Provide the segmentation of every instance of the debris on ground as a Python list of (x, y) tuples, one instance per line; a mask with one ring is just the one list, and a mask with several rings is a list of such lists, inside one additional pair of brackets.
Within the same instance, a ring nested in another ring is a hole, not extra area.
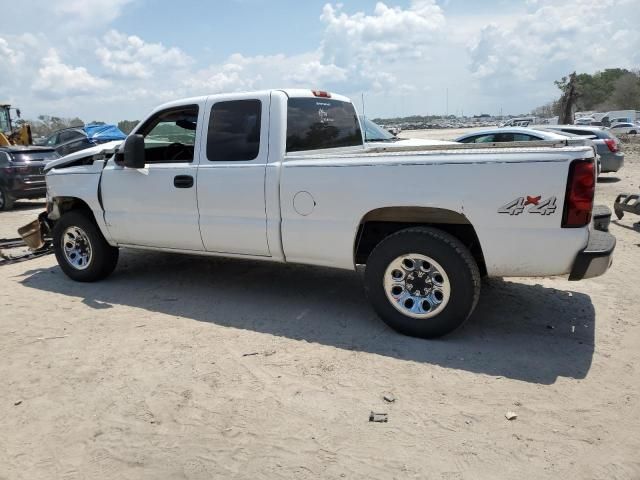
[(392, 394), (385, 394), (383, 397), (383, 398), (386, 402), (391, 403), (395, 402), (396, 399), (394, 395)]
[(12, 238), (8, 239), (0, 239), (0, 265), (6, 265), (33, 259), (53, 253), (53, 244), (47, 241), (43, 247), (36, 250), (30, 250), (22, 239), (18, 238)]
[(19, 400), (14, 402), (14, 406), (18, 406), (22, 404), (22, 400)]
[(371, 410), (369, 418), (369, 422), (385, 423), (388, 422), (388, 414), (386, 413), (375, 413)]
[(243, 357), (253, 356), (262, 355), (266, 357), (268, 357), (273, 355), (277, 352), (274, 350), (265, 350), (267, 351), (259, 352), (253, 352), (242, 354)]
[(509, 411), (505, 414), (505, 418), (510, 421), (517, 419), (518, 415), (514, 412), (513, 411)]

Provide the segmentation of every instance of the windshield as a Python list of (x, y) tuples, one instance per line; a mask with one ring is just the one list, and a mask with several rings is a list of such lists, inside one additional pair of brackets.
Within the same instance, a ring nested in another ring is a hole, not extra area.
[(9, 113), (8, 109), (0, 106), (0, 132), (1, 132), (5, 133), (10, 132)]
[(397, 139), (389, 132), (370, 120), (360, 115), (360, 119), (365, 132), (365, 139), (367, 142), (380, 141), (393, 141)]

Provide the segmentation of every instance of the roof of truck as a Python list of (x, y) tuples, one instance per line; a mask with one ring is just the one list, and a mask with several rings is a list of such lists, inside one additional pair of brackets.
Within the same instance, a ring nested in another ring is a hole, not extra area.
[[(178, 99), (165, 103), (154, 108), (153, 112), (172, 107), (200, 103), (210, 98), (220, 97), (222, 99), (231, 96), (249, 97), (253, 96), (269, 94), (273, 92), (284, 92), (288, 97), (301, 98), (312, 98), (336, 100), (347, 102), (351, 101), (348, 97), (331, 92), (319, 90), (309, 89), (292, 88), (290, 89), (275, 89), (251, 91), (247, 91), (220, 93)], [(317, 93), (328, 94), (328, 97), (320, 95)]]

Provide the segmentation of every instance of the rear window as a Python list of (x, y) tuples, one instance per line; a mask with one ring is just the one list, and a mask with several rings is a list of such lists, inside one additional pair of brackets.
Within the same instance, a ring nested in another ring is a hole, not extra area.
[(59, 158), (59, 155), (53, 150), (49, 151), (35, 152), (14, 152), (11, 154), (13, 162), (18, 163), (23, 163), (35, 161), (46, 161)]
[(611, 133), (607, 131), (603, 130), (600, 130), (592, 132), (593, 135), (600, 139), (616, 139), (617, 141), (617, 137)]
[(291, 98), (288, 102), (287, 125), (287, 151), (291, 152), (342, 147), (358, 146), (362, 145), (362, 137), (357, 115), (352, 103), (323, 98)]

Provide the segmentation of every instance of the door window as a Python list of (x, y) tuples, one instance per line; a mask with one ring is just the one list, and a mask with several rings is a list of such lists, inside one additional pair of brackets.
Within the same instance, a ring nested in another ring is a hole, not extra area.
[(189, 163), (193, 161), (198, 112), (198, 105), (191, 105), (161, 111), (145, 123), (137, 133), (144, 135), (146, 163), (169, 163), (178, 162)]
[(59, 134), (59, 143), (64, 143), (80, 138), (85, 136), (79, 132), (72, 130), (68, 131), (64, 131)]
[(234, 101), (225, 101), (216, 103), (212, 108), (209, 121), (207, 143), (207, 157), (209, 161), (252, 161), (259, 155), (261, 119), (261, 100), (236, 100)]
[(466, 139), (461, 140), (461, 143), (492, 143), (496, 140), (494, 140), (494, 135), (492, 134), (486, 134), (482, 135), (478, 135), (470, 137), (464, 138)]

